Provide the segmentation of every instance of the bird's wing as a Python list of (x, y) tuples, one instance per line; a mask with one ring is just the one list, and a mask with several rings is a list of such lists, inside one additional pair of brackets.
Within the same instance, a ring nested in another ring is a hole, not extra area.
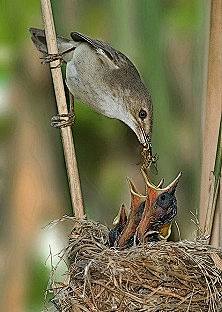
[[(34, 44), (39, 51), (45, 54), (47, 54), (48, 53), (46, 41), (45, 31), (41, 29), (31, 27), (30, 29), (29, 27), (29, 31), (31, 34), (31, 38)], [(59, 52), (62, 53), (67, 50), (73, 48), (74, 50), (76, 46), (75, 42), (60, 36), (57, 36), (57, 41)]]
[(71, 34), (70, 34), (73, 40), (77, 42), (86, 42), (92, 46), (96, 51), (99, 54), (101, 54), (101, 57), (105, 52), (105, 54), (116, 66), (120, 66), (122, 65), (130, 62), (131, 63), (127, 57), (125, 55), (111, 47), (111, 46), (97, 39), (93, 39), (87, 36), (77, 32), (71, 32)]

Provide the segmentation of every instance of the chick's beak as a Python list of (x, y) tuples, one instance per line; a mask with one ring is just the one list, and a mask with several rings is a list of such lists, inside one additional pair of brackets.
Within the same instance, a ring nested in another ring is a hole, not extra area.
[[(162, 181), (156, 186), (150, 182), (146, 174), (143, 170), (141, 170), (145, 180), (146, 184), (146, 197), (147, 195), (145, 206), (141, 220), (141, 221), (138, 227), (138, 237), (140, 241), (142, 241), (147, 230), (148, 229), (150, 228), (153, 223), (161, 217), (163, 213), (162, 209), (158, 209), (155, 205), (155, 203), (158, 197), (162, 194), (166, 192), (170, 193), (174, 193), (178, 184), (179, 180), (181, 176), (180, 172), (173, 182), (168, 185), (167, 187), (163, 188)], [(171, 222), (169, 222), (169, 223), (160, 225), (159, 227), (160, 235), (161, 233), (164, 238), (166, 238), (170, 235)]]
[(150, 227), (154, 219), (158, 217), (157, 216), (156, 212), (153, 208), (153, 204), (155, 201), (158, 195), (157, 196), (157, 192), (155, 189), (147, 188), (146, 189), (146, 194), (147, 196), (143, 213), (141, 220), (138, 227), (138, 237), (140, 241), (143, 241), (145, 233)]
[(118, 246), (121, 248), (126, 244), (129, 239), (133, 236), (139, 223), (140, 222), (143, 211), (143, 207), (142, 203), (146, 198), (147, 197), (143, 195), (138, 192), (135, 186), (132, 181), (128, 178), (128, 182), (130, 187), (131, 199), (131, 206), (130, 210), (125, 227), (118, 241)]

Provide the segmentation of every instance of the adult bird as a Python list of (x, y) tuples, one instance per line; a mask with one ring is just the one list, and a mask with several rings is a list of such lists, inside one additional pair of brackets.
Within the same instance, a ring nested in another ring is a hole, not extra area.
[(63, 60), (66, 64), (66, 83), (70, 92), (81, 101), (97, 112), (102, 114), (108, 117), (120, 120), (130, 127), (135, 133), (140, 143), (145, 147), (150, 147), (151, 152), (151, 142), (153, 118), (153, 107), (150, 94), (143, 83), (139, 74), (136, 68), (130, 60), (122, 53), (116, 50), (109, 45), (101, 41), (76, 32), (71, 33), (72, 41), (57, 35), (57, 40), (59, 55), (48, 55), (45, 33), (42, 29), (30, 28), (31, 38), (37, 49), (45, 55), (45, 59), (49, 61), (59, 58)]

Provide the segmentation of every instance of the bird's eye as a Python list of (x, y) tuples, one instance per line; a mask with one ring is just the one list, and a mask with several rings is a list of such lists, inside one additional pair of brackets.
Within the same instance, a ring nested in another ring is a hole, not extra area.
[(167, 193), (164, 193), (158, 197), (157, 201), (157, 205), (164, 209), (166, 209), (170, 206), (172, 205), (174, 195), (173, 197), (173, 195), (166, 192)]
[(139, 116), (143, 121), (147, 116), (147, 112), (143, 109), (142, 108), (139, 112)]
[(166, 197), (166, 195), (164, 194), (162, 195), (160, 196), (162, 197), (160, 197), (162, 201), (165, 201)]

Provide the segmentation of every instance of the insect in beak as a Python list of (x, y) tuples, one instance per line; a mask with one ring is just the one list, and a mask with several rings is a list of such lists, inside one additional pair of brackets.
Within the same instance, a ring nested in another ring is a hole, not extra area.
[(147, 147), (143, 147), (141, 154), (143, 158), (143, 163), (141, 167), (141, 169), (146, 170), (146, 169), (150, 169), (153, 174), (158, 174), (157, 165), (157, 161), (159, 158), (156, 153), (154, 156), (152, 153), (152, 146), (151, 142), (150, 142)]

